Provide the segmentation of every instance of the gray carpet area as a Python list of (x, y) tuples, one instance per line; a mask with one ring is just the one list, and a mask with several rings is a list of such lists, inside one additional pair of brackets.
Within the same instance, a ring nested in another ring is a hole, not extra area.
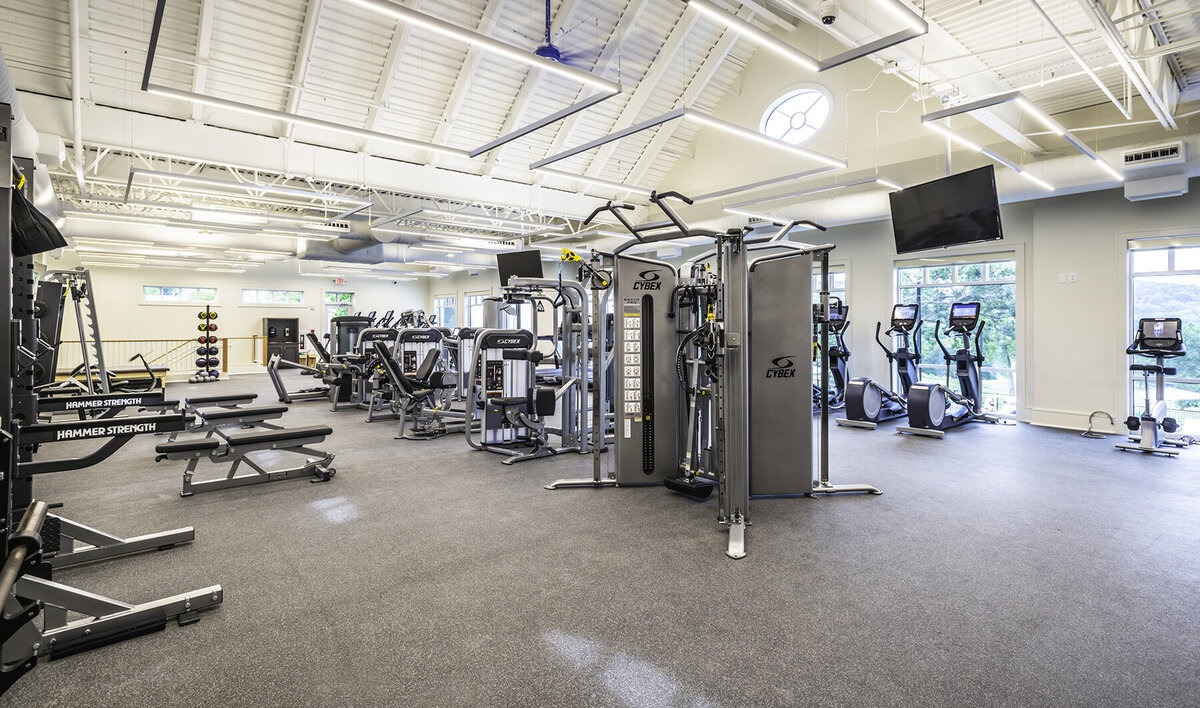
[[(684, 499), (660, 487), (543, 492), (542, 483), (589, 472), (589, 460), (575, 455), (505, 467), (495, 455), (472, 451), (458, 435), (430, 442), (395, 441), (392, 422), (364, 423), (362, 411), (329, 412), (324, 402), (294, 403), (283, 422), (291, 426), (330, 423), (338, 473), (328, 485), (295, 480), (179, 498), (182, 462), (152, 462), (155, 438), (136, 439), (101, 467), (39, 478), (37, 497), (66, 503), (65, 516), (126, 536), (195, 524), (198, 540), (189, 546), (63, 571), (57, 579), (125, 601), (143, 601), (215, 583), (225, 586), (225, 603), (196, 623), (41, 665), (0, 700), (11, 706), (731, 706), (1198, 705), (1200, 693), (1200, 449), (1171, 460), (1115, 451), (1111, 443), (1044, 428), (977, 426), (951, 431), (943, 441), (897, 436), (889, 423), (876, 432), (833, 430), (833, 481), (874, 483), (885, 495), (755, 500), (745, 560), (724, 557), (725, 533), (715, 524), (715, 502)], [(274, 402), (266, 377), (253, 376), (202, 386), (173, 386), (171, 396), (255, 389), (262, 403)]]

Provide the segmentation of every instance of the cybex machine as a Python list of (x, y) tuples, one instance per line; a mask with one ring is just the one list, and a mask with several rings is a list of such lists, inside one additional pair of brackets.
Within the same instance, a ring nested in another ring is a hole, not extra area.
[(847, 386), (845, 402), (846, 418), (838, 419), (837, 425), (875, 430), (877, 423), (905, 416), (907, 412), (907, 399), (912, 385), (918, 378), (918, 368), (921, 356), (919, 338), (923, 321), (919, 320), (919, 304), (898, 304), (893, 307), (889, 330), (885, 333), (893, 341), (894, 351), (880, 338), (881, 324), (877, 322), (875, 340), (884, 351), (890, 366), (894, 363), (900, 390), (897, 394), (873, 379), (862, 377), (852, 379)]
[[(632, 207), (610, 203), (590, 215), (589, 222), (602, 211), (610, 211), (635, 238), (613, 249), (612, 264), (616, 364), (612, 381), (616, 411), (613, 474), (591, 486), (667, 483), (670, 489), (701, 498), (718, 490), (718, 522), (729, 529), (727, 556), (743, 558), (751, 496), (879, 491), (866, 485), (835, 486), (828, 482), (828, 404), (821, 409), (820, 477), (814, 476), (812, 427), (808, 392), (811, 386), (809, 291), (814, 257), (822, 263), (822, 308), (828, 308), (828, 255), (832, 245), (813, 246), (781, 240), (799, 223), (824, 230), (812, 222), (790, 222), (772, 236), (757, 236), (745, 229), (717, 232), (687, 227), (667, 200), (692, 201), (674, 192), (652, 194), (651, 199), (668, 217), (667, 223), (633, 226), (621, 211)], [(711, 238), (716, 248), (689, 261), (680, 272), (667, 262), (628, 253), (633, 246), (695, 237)], [(821, 326), (822, 351), (829, 351), (828, 326)], [(828, 376), (828, 356), (821, 357), (824, 378)]]

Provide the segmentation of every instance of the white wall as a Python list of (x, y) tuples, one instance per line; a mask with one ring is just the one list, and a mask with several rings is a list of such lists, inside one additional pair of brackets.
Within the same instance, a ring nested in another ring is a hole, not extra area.
[[(1131, 238), (1200, 233), (1200, 195), (1195, 190), (1183, 197), (1136, 203), (1127, 202), (1120, 189), (1001, 206), (1005, 238), (1002, 242), (950, 249), (949, 253), (1016, 251), (1018, 270), (1018, 417), (1036, 424), (1084, 429), (1092, 411), (1105, 410), (1120, 421), (1128, 412), (1127, 359), (1123, 351), (1130, 337), (1126, 241)], [(894, 299), (894, 264), (897, 259), (890, 222), (883, 221), (831, 229), (820, 236), (806, 232), (806, 237), (836, 244), (830, 262), (847, 264), (852, 325), (848, 343), (854, 355), (851, 361), (851, 376), (888, 377), (887, 362), (873, 341), (874, 322), (888, 318)], [(1059, 283), (1058, 274), (1077, 273), (1077, 283)]]
[[(301, 333), (310, 329), (322, 334), (324, 317), (323, 294), (326, 290), (351, 291), (356, 295), (354, 309), (369, 312), (426, 307), (427, 284), (423, 281), (393, 283), (377, 279), (346, 277), (345, 285), (335, 285), (332, 278), (305, 277), (299, 275), (296, 260), (270, 263), (242, 274), (201, 272), (144, 267), (135, 268), (90, 267), (101, 333), (104, 340), (152, 340), (193, 338), (198, 335), (196, 313), (202, 306), (142, 302), (142, 285), (175, 285), (213, 287), (218, 289), (218, 336), (233, 338), (262, 334), (262, 318), (267, 317), (294, 317), (299, 319)], [(242, 305), (242, 288), (303, 290), (305, 305)], [(69, 250), (59, 259), (46, 259), (49, 269), (69, 269), (79, 264)], [(78, 339), (69, 309), (64, 324), (64, 340)], [(121, 362), (109, 362), (110, 367), (127, 366)]]

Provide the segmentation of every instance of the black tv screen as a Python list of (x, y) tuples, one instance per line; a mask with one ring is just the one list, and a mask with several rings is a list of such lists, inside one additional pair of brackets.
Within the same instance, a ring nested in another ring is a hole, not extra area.
[(995, 184), (994, 169), (991, 165), (890, 193), (891, 216), (897, 252), (899, 254), (963, 244), (1003, 239)]
[(540, 250), (528, 250), (517, 252), (496, 254), (497, 264), (501, 285), (506, 286), (511, 277), (544, 278)]

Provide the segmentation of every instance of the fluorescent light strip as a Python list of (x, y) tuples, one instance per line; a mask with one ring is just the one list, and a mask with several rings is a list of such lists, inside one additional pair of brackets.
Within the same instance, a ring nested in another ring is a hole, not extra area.
[(981, 144), (969, 138), (938, 123), (932, 122), (926, 122), (926, 126), (964, 147), (977, 152), (984, 153), (985, 149)]
[(1024, 170), (1001, 158), (993, 152), (937, 122), (956, 115), (970, 114), (977, 110), (992, 108), (1008, 102), (1013, 102), (1053, 133), (1062, 137), (1078, 150), (1098, 164), (1105, 172), (1119, 181), (1124, 181), (1123, 175), (1056, 120), (1034, 104), (1017, 90), (1003, 94), (999, 94), (922, 116), (922, 123), (948, 136), (963, 145), (980, 152), (1026, 176), (1047, 189), (1055, 189), (1052, 185), (1029, 175)]
[[(683, 117), (720, 130), (752, 140), (773, 148), (787, 150), (801, 156), (809, 158), (840, 169), (848, 167), (846, 162), (820, 153), (767, 136), (763, 134), (691, 109), (685, 109)], [(690, 0), (690, 4), (698, 0)]]
[(841, 168), (834, 166), (823, 166), (814, 169), (748, 184), (741, 185), (701, 195), (693, 198), (696, 203), (748, 191), (831, 172)]
[(473, 241), (490, 241), (495, 240), (495, 237), (484, 234), (476, 234), (464, 232), (440, 231), (419, 231), (399, 229), (376, 229), (374, 230), (382, 233), (422, 237), (430, 237), (439, 236), (453, 238), (465, 239)]
[(237, 234), (225, 234), (233, 236), (254, 235), (267, 237), (280, 236), (328, 241), (336, 239), (336, 236), (325, 234), (310, 234), (270, 229), (259, 229), (228, 224), (197, 222), (144, 216), (133, 214), (116, 214), (104, 212), (89, 212), (74, 210), (63, 210), (63, 216), (84, 221), (96, 221), (101, 223), (122, 222), (129, 224), (140, 224), (155, 225), (204, 231), (212, 228), (242, 232)]
[(651, 191), (643, 188), (571, 173), (551, 168), (540, 168), (538, 171), (568, 180), (575, 181), (617, 191), (640, 195), (647, 197), (651, 196)]
[(452, 237), (440, 237), (436, 234), (428, 234), (430, 238), (440, 242), (444, 242), (458, 246), (463, 246), (471, 250), (498, 251), (508, 251), (518, 247), (517, 245), (501, 243), (481, 242), (468, 242)]
[(883, 178), (875, 178), (875, 182), (894, 191), (900, 191), (905, 189), (905, 186)]
[(1013, 101), (1030, 115), (1059, 136), (1065, 135), (1066, 131), (1064, 127), (1039, 108), (1023, 97), (1018, 95)]
[(754, 39), (762, 46), (791, 61), (802, 68), (815, 73), (820, 70), (820, 66), (816, 60), (804, 52), (764, 31), (752, 24), (728, 12), (707, 0), (688, 0), (687, 4), (711, 20), (747, 37)]
[(1020, 170), (1019, 174), (1040, 187), (1049, 191), (1055, 191), (1055, 187), (1047, 182), (1041, 179), (1029, 172), (1024, 170)]
[(530, 66), (574, 80), (583, 84), (609, 92), (617, 92), (621, 90), (619, 85), (584, 71), (540, 57), (528, 50), (516, 47), (484, 35), (473, 32), (417, 11), (383, 0), (347, 0), (352, 3), (364, 8), (388, 15), (401, 22), (414, 24), (436, 34), (462, 41), (487, 51), (497, 53), (522, 64)]
[(255, 249), (231, 248), (225, 248), (224, 251), (228, 253), (233, 253), (249, 255), (269, 255), (290, 256), (295, 255), (292, 251), (279, 251)]
[(461, 270), (466, 268), (469, 266), (463, 264), (452, 262), (429, 260), (415, 260), (413, 261), (406, 261), (407, 264), (430, 266), (431, 267), (440, 267), (457, 270)]
[(437, 145), (370, 130), (262, 107), (149, 83), (146, 88), (147, 93), (265, 118), (349, 135), (369, 140), (391, 143), (404, 147), (423, 150), (469, 159), (470, 155), (467, 151)]
[(167, 179), (203, 185), (248, 191), (258, 191), (313, 200), (320, 200), (373, 207), (374, 201), (360, 198), (281, 186), (238, 182), (207, 177), (140, 168), (131, 168), (129, 176), (130, 181), (138, 174), (160, 179)]

